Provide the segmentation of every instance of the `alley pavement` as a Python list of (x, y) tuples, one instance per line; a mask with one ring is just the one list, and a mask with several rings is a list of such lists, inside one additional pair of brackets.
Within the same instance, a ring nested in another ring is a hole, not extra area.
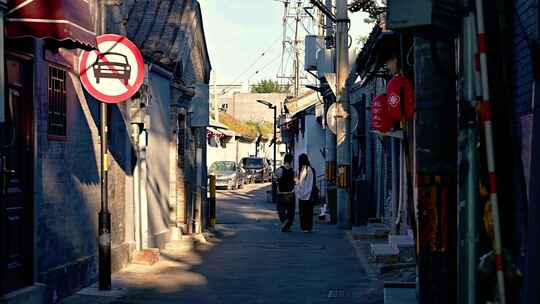
[(375, 304), (383, 303), (382, 285), (366, 261), (368, 243), (353, 245), (347, 232), (325, 224), (315, 224), (314, 233), (300, 233), (297, 216), (291, 233), (281, 233), (274, 204), (267, 202), (266, 193), (270, 186), (263, 184), (255, 184), (236, 191), (219, 191), (217, 195), (217, 223), (215, 228), (189, 252), (177, 253), (162, 252), (158, 263), (152, 266), (132, 265), (113, 275), (113, 290), (104, 294), (91, 287), (62, 302), (67, 304), (96, 303), (134, 304), (143, 303), (191, 303), (196, 304), (231, 303), (310, 303), (352, 303)]

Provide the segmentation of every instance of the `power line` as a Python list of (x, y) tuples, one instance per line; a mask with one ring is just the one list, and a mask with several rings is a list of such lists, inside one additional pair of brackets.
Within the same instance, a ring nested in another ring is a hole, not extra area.
[(280, 59), (281, 55), (280, 53), (279, 55), (268, 62), (262, 67), (260, 68), (252, 74), (250, 76), (248, 79), (250, 79), (257, 74), (262, 70), (263, 70), (269, 66), (269, 65), (273, 63), (279, 59)]
[(239, 79), (252, 69), (266, 54), (270, 49), (272, 49), (279, 40), (282, 37), (278, 36), (267, 49), (263, 51), (259, 57), (247, 68), (235, 78), (234, 79), (231, 83), (233, 84)]

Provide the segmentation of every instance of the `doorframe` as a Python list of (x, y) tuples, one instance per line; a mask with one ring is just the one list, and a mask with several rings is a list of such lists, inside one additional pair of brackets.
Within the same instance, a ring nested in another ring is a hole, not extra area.
[[(32, 133), (31, 152), (32, 164), (31, 168), (32, 184), (29, 188), (31, 189), (30, 197), (31, 203), (31, 211), (27, 214), (33, 218), (28, 223), (32, 225), (30, 234), (32, 239), (32, 243), (28, 249), (31, 250), (27, 265), (33, 268), (29, 272), (30, 278), (27, 286), (8, 292), (8, 294), (24, 288), (32, 286), (36, 283), (37, 277), (37, 219), (36, 196), (36, 176), (37, 168), (36, 164), (37, 150), (37, 123), (36, 95), (36, 63), (33, 56), (35, 55), (6, 48), (4, 55), (4, 60), (7, 64), (8, 59), (16, 60), (22, 63), (31, 75), (25, 80), (32, 83), (31, 87), (30, 96), (27, 101), (31, 101), (29, 114), (31, 122), (30, 129)], [(6, 104), (10, 103), (11, 95), (11, 91), (18, 88), (22, 91), (29, 91), (25, 88), (25, 84), (10, 84), (6, 72), (4, 80), (2, 79), (5, 90)]]

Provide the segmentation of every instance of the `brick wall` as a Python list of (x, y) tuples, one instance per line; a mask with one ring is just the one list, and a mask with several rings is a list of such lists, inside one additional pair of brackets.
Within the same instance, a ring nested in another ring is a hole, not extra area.
[[(99, 106), (97, 102), (85, 96), (76, 75), (69, 65), (43, 59), (42, 42), (36, 42), (35, 58), (36, 96), (37, 151), (36, 166), (36, 223), (37, 237), (36, 242), (37, 280), (48, 285), (49, 297), (62, 297), (68, 295), (97, 280), (97, 216), (100, 206), (100, 183), (99, 170), (100, 166), (98, 126), (99, 122)], [(130, 170), (128, 164), (129, 157), (126, 147), (128, 139), (120, 111), (117, 107), (111, 107), (110, 141), (111, 163), (109, 174), (109, 201), (112, 219), (113, 270), (118, 270), (129, 261), (130, 244), (126, 240), (126, 224), (125, 220), (126, 194), (125, 179)], [(67, 71), (67, 134), (64, 140), (51, 140), (47, 135), (48, 105), (47, 89), (48, 79), (48, 68), (50, 64)]]

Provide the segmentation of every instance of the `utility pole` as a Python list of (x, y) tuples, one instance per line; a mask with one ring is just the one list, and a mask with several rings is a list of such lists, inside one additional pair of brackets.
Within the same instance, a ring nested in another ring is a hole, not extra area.
[(351, 174), (350, 117), (348, 91), (344, 86), (349, 74), (348, 38), (348, 30), (349, 22), (347, 8), (347, 0), (336, 0), (336, 7), (337, 26), (336, 39), (336, 96), (338, 96), (337, 127), (336, 145), (338, 170), (337, 175), (337, 223), (339, 228), (351, 229), (351, 218), (350, 213), (351, 207), (349, 191), (351, 184)]
[[(101, 206), (98, 217), (99, 219), (98, 229), (99, 239), (98, 244), (99, 248), (98, 252), (99, 262), (99, 290), (111, 290), (111, 215), (109, 211), (108, 200), (108, 160), (107, 117), (107, 103), (101, 101), (100, 106), (100, 131), (101, 153)], [(96, 18), (98, 26), (97, 31), (98, 36), (106, 33), (106, 21), (105, 0), (97, 0), (99, 5), (96, 8)]]
[[(311, 16), (303, 12), (303, 1), (297, 0), (296, 3), (291, 5), (291, 0), (282, 0), (284, 5), (283, 24), (282, 58), (280, 75), (276, 77), (280, 79), (285, 79), (292, 83), (292, 93), (293, 97), (297, 97), (300, 93), (301, 81), (306, 77), (302, 75), (302, 62), (300, 52), (300, 46), (304, 40), (300, 40), (302, 36), (301, 22), (305, 19), (311, 18)], [(286, 65), (285, 64), (286, 52), (293, 60), (293, 71), (286, 76), (284, 69)], [(294, 31), (289, 38), (288, 36), (287, 28), (290, 28)]]
[(217, 97), (217, 82), (216, 71), (214, 70), (212, 71), (213, 75), (213, 94), (212, 92), (213, 97), (214, 115), (214, 120), (217, 122), (215, 123), (219, 123), (219, 105)]
[[(326, 172), (326, 202), (329, 207), (331, 216), (331, 222), (336, 224), (337, 213), (336, 189), (335, 185), (336, 175), (336, 135), (332, 132), (328, 126), (328, 121), (326, 121), (325, 132), (325, 143), (326, 151), (325, 149)], [(330, 16), (326, 16), (325, 25), (325, 32), (326, 48), (330, 50), (333, 46), (334, 32), (333, 22)], [(326, 0), (325, 6), (331, 11), (333, 7), (333, 0)], [(325, 99), (325, 114), (333, 102), (328, 99)], [(325, 119), (326, 115), (324, 115)]]
[(301, 12), (302, 1), (298, 0), (297, 2), (295, 22), (295, 30), (294, 43), (293, 41), (295, 55), (294, 74), (294, 97), (298, 97), (299, 95), (300, 79), (300, 60), (298, 44), (299, 44), (298, 37), (299, 24), (301, 20), (300, 14)]

